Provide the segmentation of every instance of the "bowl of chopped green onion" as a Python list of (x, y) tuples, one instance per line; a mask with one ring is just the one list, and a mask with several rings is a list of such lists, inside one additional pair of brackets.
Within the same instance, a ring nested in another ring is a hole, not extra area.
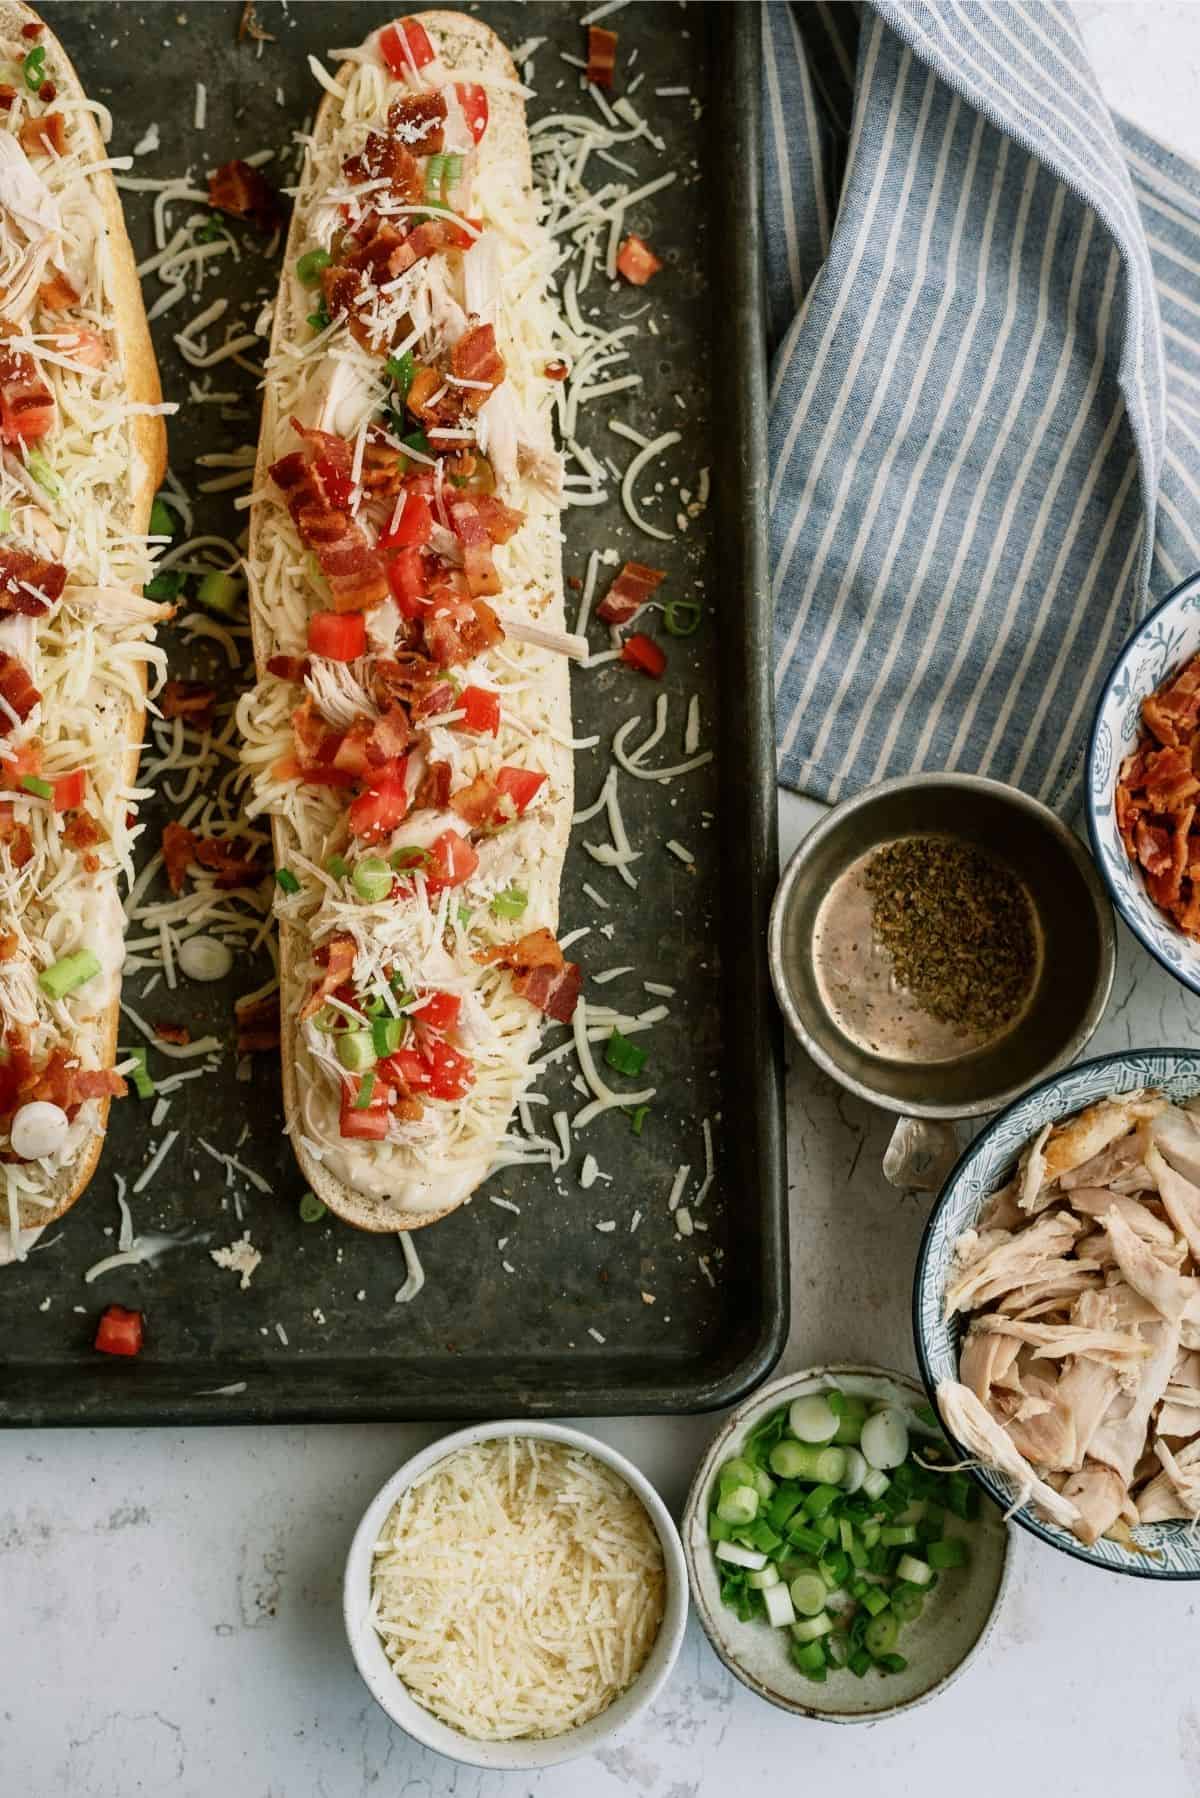
[(880, 1719), (932, 1698), (962, 1672), (985, 1641), (1005, 1590), (1011, 1536), (1000, 1512), (961, 1468), (916, 1380), (870, 1366), (830, 1365), (777, 1379), (729, 1417), (697, 1470), (684, 1512), (682, 1535), (697, 1614), (718, 1656), (745, 1685), (780, 1708), (833, 1723)]

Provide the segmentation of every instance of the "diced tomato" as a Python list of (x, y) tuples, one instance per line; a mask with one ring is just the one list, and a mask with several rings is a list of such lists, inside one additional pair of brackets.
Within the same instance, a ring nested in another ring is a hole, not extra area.
[(86, 788), (86, 776), (84, 770), (78, 770), (55, 778), (53, 782), (53, 804), (55, 812), (66, 812), (77, 808), (82, 805)]
[(413, 1050), (401, 1049), (377, 1063), (377, 1070), (383, 1077), (412, 1092), (422, 1089), (425, 1081), (425, 1068), (420, 1055)]
[(405, 761), (402, 757), (394, 767), (373, 777), (371, 784), (350, 806), (348, 820), (350, 832), (356, 838), (367, 841), (378, 840), (390, 834), (404, 818), (409, 808), (409, 802), (405, 774)]
[(440, 1038), (431, 1038), (426, 1042), (422, 1054), (412, 1050), (400, 1050), (383, 1065), (407, 1086), (410, 1092), (442, 1100), (453, 1100), (463, 1098), (476, 1077), (474, 1065), (470, 1059)]
[(460, 995), (442, 991), (436, 991), (428, 995), (418, 1011), (413, 1014), (415, 1020), (430, 1029), (445, 1033), (457, 1027), (461, 1003)]
[(478, 855), (468, 839), (458, 831), (447, 829), (429, 845), (429, 860), (425, 866), (427, 889), (432, 895), (446, 888), (462, 885), (478, 868)]
[(392, 595), (402, 616), (413, 620), (422, 614), (426, 596), (426, 584), (421, 552), (417, 547), (406, 547), (401, 549), (387, 562), (387, 576)]
[(424, 26), (412, 18), (405, 18), (383, 29), (379, 37), (379, 50), (392, 74), (402, 79), (410, 75), (414, 66), (420, 68), (435, 60), (435, 53)]
[(486, 131), (489, 120), (489, 109), (486, 91), (481, 85), (474, 83), (455, 83), (455, 93), (474, 142), (478, 145)]
[(508, 797), (513, 801), (518, 815), (523, 813), (547, 779), (545, 773), (505, 765), (498, 769), (495, 776), (495, 784), (498, 797)]
[(666, 656), (661, 646), (642, 633), (635, 633), (626, 640), (621, 649), (621, 657), (627, 664), (656, 679), (661, 678), (666, 666)]
[(356, 1108), (355, 1103), (361, 1083), (352, 1077), (342, 1081), (339, 1127), (341, 1137), (363, 1140), (385, 1140), (388, 1131), (389, 1115), (388, 1101), (390, 1089), (377, 1075), (370, 1101), (365, 1107)]
[(386, 552), (394, 548), (422, 547), (428, 544), (431, 538), (433, 518), (428, 499), (419, 494), (409, 493), (400, 517), (394, 528), (390, 526), (384, 531), (379, 540), (379, 547)]
[(497, 735), (500, 722), (500, 703), (498, 694), (476, 686), (468, 686), (461, 695), (461, 702), (466, 714), (462, 724), (464, 729), (481, 734)]
[(311, 617), (308, 624), (308, 648), (313, 654), (341, 661), (351, 661), (364, 654), (366, 646), (366, 624), (364, 614), (356, 612), (337, 613), (319, 612)]
[(95, 1349), (106, 1354), (130, 1357), (138, 1355), (143, 1347), (144, 1333), (142, 1314), (113, 1304), (102, 1314), (94, 1342)]
[(616, 261), (617, 270), (630, 283), (638, 286), (645, 285), (653, 275), (661, 270), (663, 265), (642, 239), (632, 233), (622, 242)]

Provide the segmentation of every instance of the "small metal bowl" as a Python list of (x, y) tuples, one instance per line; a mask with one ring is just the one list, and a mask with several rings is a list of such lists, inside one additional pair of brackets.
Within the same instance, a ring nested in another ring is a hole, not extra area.
[[(1115, 931), (1108, 894), (1085, 848), (1070, 829), (1040, 802), (1003, 783), (964, 774), (928, 774), (889, 780), (837, 806), (813, 827), (789, 861), (773, 903), (769, 931), (770, 968), (777, 999), (794, 1033), (817, 1064), (852, 1092), (884, 1109), (923, 1119), (961, 1119), (1000, 1109), (1040, 1078), (1072, 1061), (1083, 1049), (1101, 1021), (1115, 972)], [(883, 844), (920, 833), (956, 837), (987, 851), (1009, 867), (1025, 885), (1040, 927), (1043, 949), (1038, 977), (1026, 1007), (1005, 1034), (949, 1059), (928, 1062), (873, 1053), (846, 1034), (820, 992), (812, 946), (818, 913), (834, 882), (860, 857)]]

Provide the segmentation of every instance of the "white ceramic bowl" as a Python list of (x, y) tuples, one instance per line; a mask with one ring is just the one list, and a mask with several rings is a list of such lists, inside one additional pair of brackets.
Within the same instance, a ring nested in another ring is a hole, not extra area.
[[(571, 1427), (530, 1421), (507, 1421), (473, 1426), (445, 1437), (408, 1461), (388, 1480), (369, 1505), (356, 1531), (347, 1560), (343, 1591), (344, 1620), (353, 1658), (368, 1689), (392, 1721), (424, 1745), (455, 1761), (496, 1771), (535, 1770), (589, 1754), (610, 1741), (655, 1701), (672, 1671), (682, 1643), (688, 1613), (688, 1579), (679, 1534), (657, 1491), (631, 1462), (603, 1442)], [(602, 1713), (576, 1729), (555, 1737), (492, 1742), (472, 1739), (450, 1727), (417, 1702), (391, 1667), (379, 1638), (368, 1618), (374, 1550), (387, 1516), (404, 1490), (429, 1468), (459, 1450), (486, 1441), (509, 1437), (532, 1438), (588, 1453), (622, 1477), (648, 1511), (662, 1546), (665, 1574), (665, 1608), (659, 1632), (644, 1667), (631, 1686)]]
[(1181, 932), (1147, 895), (1140, 870), (1131, 862), (1118, 830), (1115, 812), (1115, 789), (1120, 768), (1141, 735), (1141, 702), (1200, 650), (1200, 574), (1196, 574), (1172, 591), (1142, 622), (1121, 651), (1108, 676), (1096, 710), (1087, 757), (1086, 817), (1095, 860), (1118, 912), (1149, 953), (1191, 990), (1200, 993), (1200, 943)]
[[(1165, 1048), (1121, 1051), (1080, 1063), (1037, 1085), (997, 1117), (974, 1139), (950, 1174), (931, 1213), (918, 1254), (914, 1280), (913, 1317), (918, 1358), (931, 1398), (940, 1380), (957, 1378), (962, 1319), (945, 1317), (944, 1296), (956, 1238), (975, 1225), (993, 1193), (1010, 1177), (1020, 1153), (1045, 1124), (1055, 1123), (1107, 1097), (1144, 1088), (1159, 1088), (1177, 1103), (1200, 1096), (1200, 1051)], [(971, 1474), (1014, 1517), (1016, 1523), (1046, 1543), (1090, 1565), (1149, 1580), (1200, 1580), (1200, 1541), (1191, 1525), (1177, 1520), (1139, 1528), (1138, 1540), (1150, 1553), (1138, 1553), (1106, 1537), (1089, 1546), (1018, 1501), (1017, 1489), (1007, 1477), (974, 1463)]]
[(832, 1364), (783, 1377), (767, 1385), (728, 1418), (700, 1463), (683, 1513), (682, 1535), (697, 1613), (715, 1651), (731, 1672), (757, 1695), (794, 1714), (837, 1723), (874, 1722), (921, 1704), (945, 1689), (969, 1665), (987, 1637), (1008, 1581), (1011, 1536), (998, 1509), (985, 1500), (979, 1520), (970, 1527), (971, 1560), (963, 1573), (945, 1577), (922, 1616), (905, 1627), (898, 1647), (910, 1663), (904, 1672), (883, 1677), (873, 1673), (860, 1680), (848, 1670), (831, 1671), (822, 1685), (806, 1679), (787, 1657), (786, 1631), (770, 1629), (760, 1620), (743, 1623), (722, 1603), (716, 1563), (706, 1530), (710, 1496), (719, 1465), (737, 1452), (746, 1435), (765, 1415), (797, 1397), (835, 1384), (845, 1392), (912, 1411), (926, 1400), (918, 1381), (904, 1375), (872, 1367)]

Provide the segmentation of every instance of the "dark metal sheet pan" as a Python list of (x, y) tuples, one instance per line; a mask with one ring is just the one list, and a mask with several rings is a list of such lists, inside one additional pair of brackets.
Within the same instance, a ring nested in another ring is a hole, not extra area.
[[(594, 969), (634, 962), (638, 972), (595, 993), (637, 1010), (642, 976), (677, 987), (669, 1019), (645, 1038), (658, 1097), (640, 1139), (619, 1111), (593, 1124), (557, 1181), (544, 1166), (498, 1174), (484, 1190), (521, 1208), (500, 1210), (484, 1194), (417, 1239), (427, 1284), (415, 1304), (395, 1305), (405, 1268), (398, 1243), (298, 1219), (302, 1183), (282, 1134), (276, 1062), (259, 1058), (251, 1085), (235, 1081), (232, 1048), (214, 1076), (182, 1087), (167, 1122), (182, 1133), (154, 1182), (133, 1201), (137, 1230), (202, 1231), (214, 1247), (248, 1229), (264, 1258), (248, 1292), (198, 1244), (84, 1286), (82, 1271), (115, 1247), (114, 1172), (136, 1177), (160, 1136), (133, 1097), (116, 1107), (102, 1163), (87, 1195), (21, 1265), (0, 1270), (7, 1329), (0, 1375), (0, 1422), (61, 1424), (439, 1418), (508, 1413), (619, 1413), (711, 1408), (734, 1400), (768, 1373), (786, 1337), (787, 1268), (780, 1025), (769, 994), (763, 945), (776, 856), (761, 314), (757, 7), (631, 5), (617, 16), (623, 68), (637, 48), (641, 105), (667, 141), (662, 161), (631, 148), (642, 179), (675, 167), (681, 179), (630, 216), (668, 265), (644, 296), (594, 280), (587, 297), (615, 320), (648, 300), (659, 332), (636, 338), (632, 363), (645, 384), (611, 411), (648, 430), (678, 427), (685, 437), (663, 474), (694, 490), (701, 466), (713, 468), (712, 504), (673, 544), (651, 545), (613, 504), (566, 513), (565, 572), (579, 577), (593, 546), (663, 563), (678, 595), (701, 582), (709, 607), (695, 637), (668, 641), (673, 760), (689, 695), (699, 693), (713, 764), (673, 785), (625, 782), (623, 806), (641, 859), (635, 896), (572, 843), (564, 889), (562, 928), (594, 926), (577, 953)], [(306, 55), (363, 35), (390, 15), (382, 5), (262, 4), (259, 17), (277, 39), (262, 50), (235, 41), (239, 4), (47, 4), (46, 13), (91, 88), (115, 112), (114, 152), (127, 152), (156, 121), (162, 148), (137, 157), (137, 174), (170, 176), (290, 141), (314, 105)], [(479, 8), (509, 44), (542, 35), (531, 115), (589, 104), (557, 51), (579, 52), (583, 37), (573, 8), (503, 4)], [(629, 669), (613, 664), (573, 678), (576, 729), (602, 734), (601, 748), (576, 757), (580, 806), (599, 790), (614, 729), (635, 711), (650, 723), (656, 689)], [(194, 494), (197, 454), (251, 440), (257, 420), (222, 422), (217, 408), (185, 405), (169, 425), (172, 467)], [(230, 1037), (231, 1002), (265, 971), (243, 963), (225, 987), (154, 992), (141, 1009)], [(702, 1167), (701, 1118), (716, 1121), (717, 1177), (691, 1240), (677, 1237), (666, 1204), (677, 1163)], [(252, 320), (277, 271), (249, 247), (238, 264), (225, 257), (203, 291)], [(114, 1363), (90, 1350), (97, 1311), (114, 1300), (146, 1311), (148, 1346), (138, 1363)], [(238, 1155), (270, 1182), (269, 1198), (240, 1182), (246, 1224), (236, 1225), (229, 1188), (197, 1138), (231, 1149), (249, 1126)], [(154, 326), (166, 396), (186, 401), (190, 376), (173, 342), (196, 303), (170, 310)], [(174, 673), (221, 679), (217, 652), (165, 632)], [(137, 256), (152, 252), (152, 194), (125, 196)], [(197, 528), (236, 533), (239, 521), (225, 495), (198, 501)], [(554, 1102), (577, 1108), (567, 1061), (541, 1083)], [(593, 419), (589, 436), (623, 466), (628, 448)], [(577, 1173), (586, 1148), (609, 1178), (583, 1191)], [(207, 130), (193, 129), (195, 81), (207, 85)], [(694, 849), (694, 870), (664, 852), (670, 836)], [(612, 902), (602, 913), (580, 891), (589, 878)], [(692, 97), (654, 97), (656, 86), (689, 88)], [(126, 995), (136, 1004), (145, 974), (129, 976)], [(679, 503), (670, 489), (657, 508), (669, 520)], [(148, 841), (172, 811), (159, 801)]]

